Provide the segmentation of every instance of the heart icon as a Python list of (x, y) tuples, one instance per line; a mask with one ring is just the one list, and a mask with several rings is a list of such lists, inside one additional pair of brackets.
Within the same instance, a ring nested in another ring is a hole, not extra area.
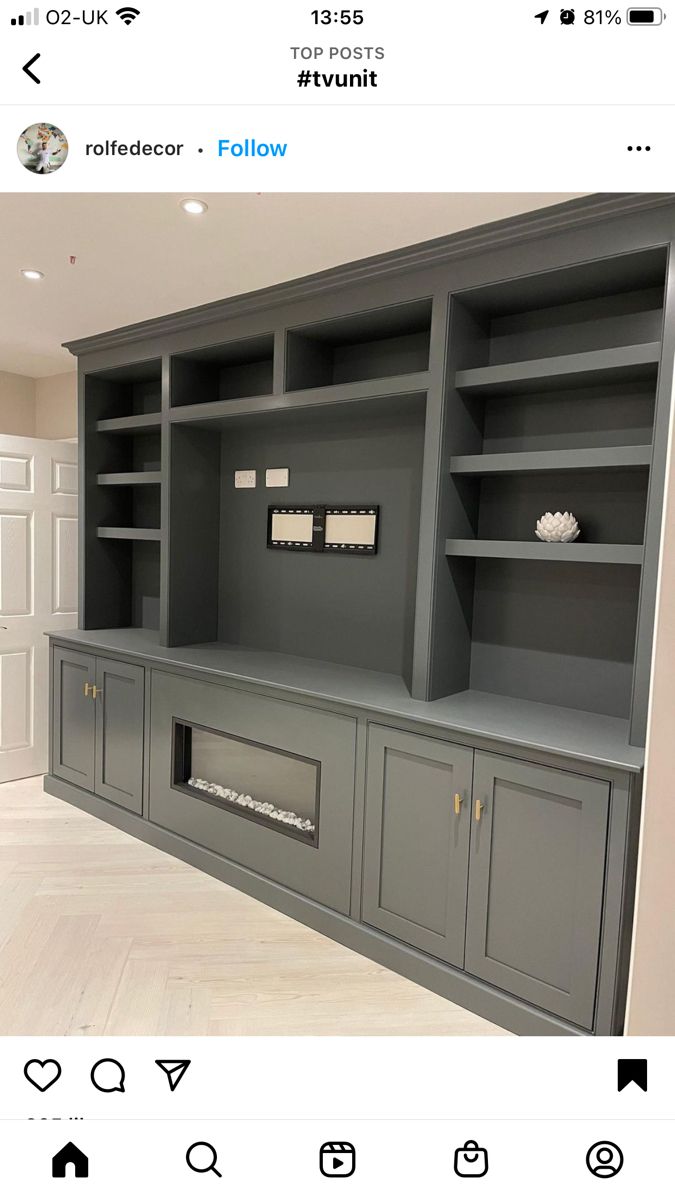
[(46, 1092), (51, 1086), (57, 1082), (61, 1075), (61, 1066), (56, 1060), (48, 1059), (43, 1061), (35, 1059), (28, 1061), (24, 1067), (24, 1074), (27, 1080), (36, 1088), (42, 1092)]

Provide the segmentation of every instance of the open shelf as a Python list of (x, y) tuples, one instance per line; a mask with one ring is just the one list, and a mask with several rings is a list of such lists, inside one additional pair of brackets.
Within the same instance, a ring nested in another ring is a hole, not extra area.
[(161, 410), (161, 391), (162, 369), (161, 359), (155, 359), (147, 362), (135, 363), (88, 374), (85, 383), (85, 392), (88, 403), (96, 403), (99, 420), (127, 420), (134, 417), (146, 420), (154, 415), (158, 417)]
[[(172, 645), (214, 640), (388, 672), (411, 681), (421, 493), (427, 398), (421, 393), (393, 399), (378, 397), (376, 415), (370, 402), (327, 404), (222, 419), (222, 436), (217, 418), (171, 422), (171, 490), (168, 528), (170, 557), (169, 640)], [(274, 502), (290, 506), (314, 503), (323, 505), (378, 504), (388, 517), (380, 526), (377, 553), (371, 556), (299, 554), (267, 546), (268, 506)], [(263, 484), (266, 466), (288, 467), (291, 483), (282, 490), (234, 488), (235, 472), (244, 467), (256, 471)]]
[(520, 473), (524, 474), (547, 471), (567, 471), (608, 470), (635, 467), (648, 467), (651, 461), (652, 445), (636, 446), (616, 446), (554, 451), (537, 451), (453, 456), (450, 461), (450, 470), (453, 474), (476, 476), (505, 473)]
[(161, 538), (161, 530), (150, 528), (112, 527), (100, 527), (96, 530), (98, 538), (106, 538), (120, 540), (145, 541), (159, 541)]
[(96, 422), (96, 432), (102, 433), (133, 434), (151, 430), (159, 429), (161, 422), (161, 414), (140, 415), (117, 418), (107, 418)]
[(431, 300), (422, 300), (355, 314), (287, 331), (286, 350), (286, 390), (293, 391), (410, 374), (427, 371), (429, 363)]
[(565, 562), (588, 562), (608, 564), (641, 564), (643, 556), (643, 547), (639, 545), (619, 545), (580, 543), (555, 543), (466, 539), (447, 539), (445, 545), (445, 553), (449, 556), (520, 559)]
[[(624, 719), (630, 718), (652, 457), (657, 379), (662, 346), (666, 256), (661, 247), (483, 285), (453, 296), (448, 335), (448, 383), (441, 521), (445, 542), (435, 592), (433, 695), (473, 690)], [(536, 521), (547, 511), (571, 511), (581, 526), (581, 540), (571, 543), (544, 543), (535, 538)]]
[(606, 383), (656, 380), (661, 352), (660, 341), (631, 346), (621, 346), (593, 351), (554, 356), (534, 360), (513, 362), (458, 371), (455, 376), (456, 389), (483, 395), (517, 395), (544, 388), (551, 389), (572, 383), (579, 385), (592, 384), (601, 380)]
[(403, 410), (409, 401), (416, 403), (429, 387), (429, 372), (420, 372), (406, 376), (310, 389), (298, 392), (187, 406), (173, 410), (170, 419), (172, 424), (189, 423), (198, 427), (222, 424), (222, 428), (246, 427), (249, 418), (280, 417), (297, 415), (302, 419), (307, 410), (324, 409), (328, 417), (330, 408), (350, 406), (356, 411), (376, 416)]
[(171, 362), (171, 405), (175, 408), (211, 404), (215, 402), (269, 394), (273, 391), (274, 334), (267, 334), (207, 347), (173, 356)]
[(161, 471), (134, 471), (126, 472), (101, 473), (97, 475), (97, 484), (104, 486), (136, 486), (161, 484)]

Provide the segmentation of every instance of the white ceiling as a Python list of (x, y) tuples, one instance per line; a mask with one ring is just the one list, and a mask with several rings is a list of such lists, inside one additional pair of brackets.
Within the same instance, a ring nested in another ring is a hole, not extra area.
[[(0, 370), (37, 377), (65, 372), (75, 365), (60, 343), (286, 280), (342, 263), (569, 199), (576, 194), (227, 194), (203, 195), (210, 209), (203, 217), (189, 217), (179, 208), (180, 195), (156, 194), (22, 194), (0, 196), (0, 304)], [(19, 272), (28, 266), (46, 273), (40, 283), (26, 283)]]

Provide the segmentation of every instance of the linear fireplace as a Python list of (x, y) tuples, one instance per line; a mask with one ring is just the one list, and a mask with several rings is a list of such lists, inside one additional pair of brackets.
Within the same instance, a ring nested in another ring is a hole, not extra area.
[(210, 804), (220, 807), (314, 846), (318, 845), (320, 776), (321, 766), (317, 761), (196, 724), (173, 719), (173, 787)]

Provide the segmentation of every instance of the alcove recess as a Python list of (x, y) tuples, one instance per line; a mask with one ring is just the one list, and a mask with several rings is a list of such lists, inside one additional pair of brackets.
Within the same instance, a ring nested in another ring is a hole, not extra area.
[[(425, 299), (286, 331), (285, 358), (274, 373), (286, 388), (267, 396), (273, 370), (272, 358), (257, 358), (256, 371), (244, 373), (249, 384), (258, 379), (257, 390), (235, 398), (222, 376), (235, 362), (240, 372), (248, 351), (265, 352), (264, 339), (250, 339), (171, 358), (169, 573), (167, 644), (219, 643), (386, 673), (411, 682), (421, 487), (428, 378), (431, 302)], [(371, 557), (293, 552), (267, 547), (267, 506), (276, 503), (294, 507), (311, 503), (380, 505), (381, 519), (377, 554)], [(281, 489), (265, 488), (267, 467), (289, 467), (290, 487)], [(234, 471), (244, 468), (257, 471), (256, 489), (234, 489)]]
[[(434, 696), (471, 689), (624, 718), (630, 713), (658, 366), (661, 353), (666, 253), (660, 248), (460, 292), (451, 304), (444, 446), (445, 468), (441, 510), (444, 541), (434, 604)], [(570, 544), (541, 544), (535, 537), (536, 520), (547, 511), (573, 511), (580, 524), (582, 537)]]
[(161, 359), (88, 374), (85, 380), (84, 430), (85, 502), (83, 616), (86, 628), (136, 626), (155, 630), (159, 628), (161, 525)]

